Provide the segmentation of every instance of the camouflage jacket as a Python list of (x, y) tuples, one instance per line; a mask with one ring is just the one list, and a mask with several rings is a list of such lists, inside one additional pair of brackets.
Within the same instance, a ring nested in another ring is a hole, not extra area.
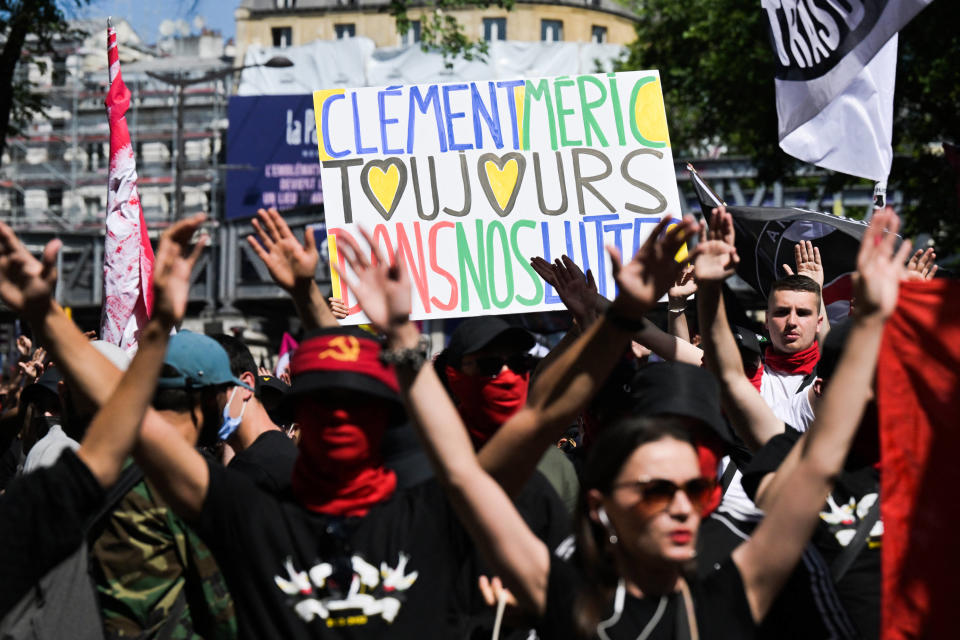
[(238, 635), (233, 603), (221, 573), (209, 549), (189, 527), (173, 513), (149, 482), (145, 479), (134, 486), (120, 501), (93, 546), (92, 563), (107, 638), (175, 639), (200, 639), (233, 640)]

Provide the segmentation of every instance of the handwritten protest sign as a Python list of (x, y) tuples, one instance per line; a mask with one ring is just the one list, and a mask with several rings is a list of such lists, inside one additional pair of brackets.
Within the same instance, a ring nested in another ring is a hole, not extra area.
[[(348, 235), (364, 245), (356, 225), (366, 226), (382, 249), (403, 253), (413, 281), (413, 318), (420, 319), (540, 311), (561, 308), (558, 296), (529, 266), (530, 257), (556, 258), (565, 252), (585, 270), (592, 267), (601, 293), (612, 298), (615, 286), (603, 245), (613, 244), (629, 258), (665, 213), (679, 214), (680, 206), (658, 71), (537, 79), (326, 90), (313, 93), (331, 262), (344, 263), (336, 248), (337, 239)], [(334, 274), (334, 293), (354, 306), (350, 321), (363, 322), (362, 312)]]

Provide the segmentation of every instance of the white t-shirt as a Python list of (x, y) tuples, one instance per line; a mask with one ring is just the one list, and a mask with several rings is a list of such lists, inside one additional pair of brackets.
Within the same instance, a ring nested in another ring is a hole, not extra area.
[(79, 450), (80, 444), (65, 434), (60, 425), (52, 425), (45, 436), (35, 443), (29, 452), (24, 463), (22, 473), (28, 473), (40, 468), (50, 467), (57, 461), (64, 450), (68, 448), (74, 451)]
[[(754, 503), (747, 495), (742, 486), (742, 475), (740, 470), (738, 469), (724, 494), (721, 503), (717, 508), (718, 512), (727, 514), (739, 521), (752, 522), (757, 522), (763, 519), (765, 513), (756, 507)], [(723, 456), (719, 466), (718, 479), (722, 477), (727, 465), (731, 462), (729, 456)]]
[(796, 393), (806, 376), (802, 374), (789, 374), (765, 367), (761, 379), (760, 394), (770, 407), (778, 418), (798, 430), (805, 431), (813, 420), (813, 413), (808, 401), (803, 400), (808, 393)]

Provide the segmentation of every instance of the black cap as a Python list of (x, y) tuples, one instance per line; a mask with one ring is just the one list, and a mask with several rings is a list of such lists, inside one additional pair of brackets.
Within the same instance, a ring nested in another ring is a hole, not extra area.
[(44, 373), (33, 383), (25, 387), (21, 394), (19, 402), (23, 406), (30, 402), (46, 401), (59, 403), (58, 384), (63, 378), (55, 367), (48, 367)]
[(757, 334), (753, 331), (744, 327), (737, 325), (732, 328), (734, 336), (738, 345), (741, 350), (749, 351), (759, 355), (763, 353), (760, 344)]
[(633, 400), (631, 413), (640, 416), (672, 415), (686, 417), (700, 421), (725, 442), (734, 446), (738, 441), (721, 413), (720, 388), (714, 376), (703, 368), (681, 362), (659, 362), (644, 367), (637, 372), (629, 383), (629, 393)]
[(511, 326), (501, 318), (495, 316), (491, 317), (475, 317), (466, 319), (457, 326), (444, 353), (446, 363), (458, 369), (464, 355), (478, 351), (495, 343), (515, 346), (519, 351), (528, 352), (536, 343), (534, 336), (522, 328)]

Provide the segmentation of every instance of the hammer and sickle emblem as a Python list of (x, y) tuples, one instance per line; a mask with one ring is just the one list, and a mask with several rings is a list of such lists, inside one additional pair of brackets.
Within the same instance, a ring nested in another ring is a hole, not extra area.
[(360, 349), (360, 344), (358, 339), (353, 336), (337, 336), (330, 340), (329, 346), (318, 354), (318, 359), (322, 359), (331, 358), (335, 360), (346, 362), (354, 362), (359, 359)]

